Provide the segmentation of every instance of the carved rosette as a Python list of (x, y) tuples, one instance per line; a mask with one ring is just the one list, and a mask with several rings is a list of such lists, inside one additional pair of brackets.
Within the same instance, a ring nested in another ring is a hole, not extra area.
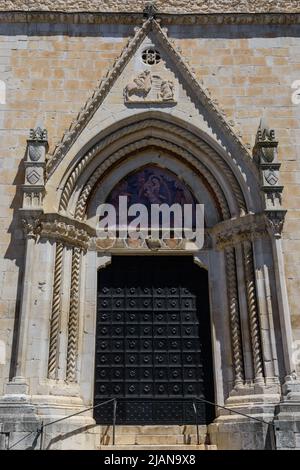
[(229, 310), (230, 321), (231, 337), (233, 359), (234, 381), (235, 387), (243, 385), (245, 376), (244, 375), (244, 366), (241, 335), (239, 303), (237, 284), (236, 266), (235, 249), (233, 248), (227, 248), (225, 251), (227, 286), (227, 291)]
[(264, 375), (262, 351), (261, 341), (260, 326), (255, 279), (255, 275), (253, 261), (253, 251), (251, 242), (248, 241), (243, 243), (243, 252), (244, 266), (246, 289), (248, 313), (250, 331), (254, 374), (255, 381), (262, 384), (264, 380)]

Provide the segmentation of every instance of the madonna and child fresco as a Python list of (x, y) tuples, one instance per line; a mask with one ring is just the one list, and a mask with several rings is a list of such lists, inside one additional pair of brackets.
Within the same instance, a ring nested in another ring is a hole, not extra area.
[(143, 169), (128, 175), (115, 187), (109, 196), (107, 202), (112, 204), (117, 210), (120, 196), (127, 196), (128, 200), (128, 206), (136, 203), (143, 204), (150, 210), (152, 204), (166, 204), (171, 205), (176, 203), (181, 205), (190, 204), (195, 205), (196, 201), (187, 186), (178, 179), (176, 175), (167, 170), (152, 166), (148, 166)]
[[(173, 228), (178, 225), (178, 217), (175, 224), (175, 217), (171, 209), (175, 204), (180, 207), (181, 219), (180, 223), (184, 223), (186, 218), (189, 217), (189, 227), (195, 227), (197, 210), (196, 209), (199, 205), (189, 189), (177, 176), (168, 170), (153, 166), (146, 167), (128, 175), (117, 184), (108, 197), (106, 201), (106, 207), (109, 205), (115, 207), (116, 220), (120, 220), (119, 216), (128, 211), (119, 202), (126, 200), (128, 209), (135, 204), (143, 205), (149, 215), (153, 213), (153, 209), (156, 207), (162, 208), (168, 206), (170, 209), (168, 226)], [(161, 227), (164, 225), (162, 212), (158, 217), (156, 227)], [(129, 223), (135, 220), (135, 216), (128, 216), (127, 220)], [(186, 215), (187, 207), (189, 207), (189, 215)]]

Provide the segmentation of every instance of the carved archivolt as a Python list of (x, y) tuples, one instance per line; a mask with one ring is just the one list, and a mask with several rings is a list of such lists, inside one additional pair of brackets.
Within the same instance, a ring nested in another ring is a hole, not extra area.
[(161, 139), (150, 138), (141, 140), (122, 149), (111, 157), (105, 160), (105, 162), (100, 165), (88, 181), (80, 195), (77, 204), (75, 214), (75, 219), (83, 220), (85, 213), (88, 199), (94, 187), (99, 181), (99, 180), (106, 170), (129, 153), (141, 148), (151, 145), (157, 145), (178, 155), (183, 159), (191, 163), (207, 181), (213, 190), (214, 194), (216, 195), (217, 201), (221, 209), (221, 214), (224, 219), (228, 219), (230, 214), (226, 200), (222, 191), (217, 181), (207, 168), (188, 152), (177, 146)]
[(246, 213), (247, 211), (245, 200), (241, 189), (232, 170), (219, 154), (215, 151), (199, 138), (193, 134), (176, 125), (153, 119), (147, 119), (143, 121), (121, 129), (113, 134), (105, 138), (84, 156), (72, 172), (67, 181), (63, 190), (59, 207), (60, 210), (66, 210), (73, 190), (79, 177), (87, 166), (98, 153), (108, 147), (114, 142), (129, 134), (136, 133), (147, 128), (151, 128), (161, 126), (161, 130), (166, 131), (177, 140), (181, 137), (187, 141), (182, 144), (183, 147), (193, 147), (193, 153), (197, 154), (200, 150), (210, 156), (212, 161), (219, 166), (220, 170), (226, 177), (239, 206), (241, 214)]

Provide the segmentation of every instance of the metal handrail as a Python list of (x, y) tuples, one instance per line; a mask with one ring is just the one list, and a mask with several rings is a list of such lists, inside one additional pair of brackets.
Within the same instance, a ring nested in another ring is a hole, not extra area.
[(200, 445), (199, 427), (198, 424), (198, 414), (196, 404), (194, 400), (193, 402), (193, 407), (195, 415), (196, 432), (197, 434), (197, 445)]
[[(272, 443), (275, 449), (277, 448), (276, 443), (276, 433), (279, 429), (274, 422), (274, 417), (272, 421), (267, 421), (263, 419), (255, 417), (239, 411), (230, 408), (202, 398), (195, 397), (194, 400), (209, 404), (228, 411), (231, 413), (237, 414), (250, 419), (254, 420), (272, 427), (273, 433), (272, 438), (273, 436), (273, 441)], [(197, 440), (199, 435), (198, 424), (198, 418), (196, 415), (196, 424), (195, 422), (197, 429)], [(194, 401), (193, 404), (195, 410), (196, 406)], [(197, 411), (196, 414), (197, 416)]]
[(105, 405), (112, 402), (114, 403), (113, 408), (113, 445), (115, 445), (115, 430), (116, 420), (117, 402), (117, 398), (113, 398), (106, 401), (85, 409), (67, 416), (65, 416), (54, 421), (45, 424), (42, 422), (40, 428), (36, 431), (32, 431), (7, 449), (10, 450), (32, 434), (37, 432), (37, 437), (40, 436), (40, 450), (43, 450), (43, 445), (44, 429), (49, 426), (76, 416)]

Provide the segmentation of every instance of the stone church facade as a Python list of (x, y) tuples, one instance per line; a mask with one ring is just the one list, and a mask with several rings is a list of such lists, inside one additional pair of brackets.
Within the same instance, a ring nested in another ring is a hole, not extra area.
[[(50, 449), (97, 449), (111, 443), (112, 399), (116, 399), (118, 426), (131, 426), (143, 433), (147, 426), (179, 426), (194, 427), (193, 405), (198, 400), (201, 438), (220, 449), (300, 449), (299, 289), (300, 285), (300, 150), (299, 129), (300, 107), (294, 85), (300, 78), (300, 6), (294, 1), (283, 0), (229, 1), (225, 0), (163, 1), (84, 1), (18, 2), (0, 1), (0, 79), (5, 83), (6, 98), (0, 106), (1, 126), (0, 184), (0, 447), (39, 448), (41, 436), (37, 431), (43, 423), (43, 447)], [(142, 240), (99, 238), (96, 232), (98, 208), (109, 198), (154, 175), (172, 199), (171, 185), (189, 194), (205, 207), (205, 237), (203, 249), (185, 239)], [(195, 305), (205, 305), (206, 311), (199, 317)], [(106, 408), (91, 408), (109, 400)], [(206, 338), (196, 335), (207, 327)], [(191, 276), (193, 286), (184, 283)]]

